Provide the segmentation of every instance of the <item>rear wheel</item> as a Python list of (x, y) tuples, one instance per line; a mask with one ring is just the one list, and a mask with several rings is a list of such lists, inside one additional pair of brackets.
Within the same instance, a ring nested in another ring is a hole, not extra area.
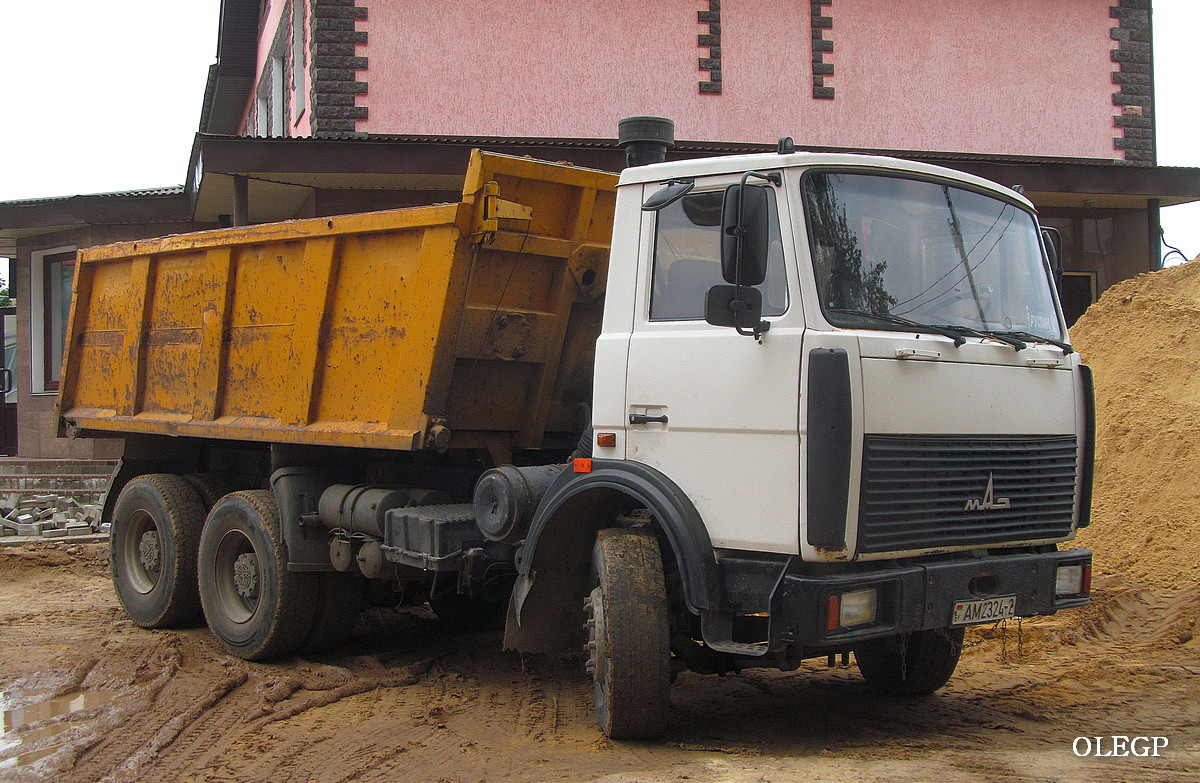
[(199, 553), (199, 576), (200, 596), (209, 627), (230, 653), (249, 660), (262, 660), (295, 652), (312, 633), (316, 614), (319, 583), (318, 573), (288, 571), (286, 546), (283, 540), (276, 500), (270, 491), (253, 490), (232, 493), (220, 499), (210, 512), (201, 537)]
[(856, 661), (865, 680), (875, 689), (892, 696), (921, 696), (931, 694), (946, 684), (956, 668), (962, 649), (964, 628), (924, 630), (863, 643), (854, 648)]
[(616, 528), (601, 530), (594, 545), (592, 564), (592, 591), (586, 602), (588, 613), (588, 668), (593, 677), (597, 721), (606, 735), (617, 740), (660, 737), (666, 727), (671, 676), (669, 636), (669, 612), (659, 543), (649, 531)]
[(150, 628), (166, 627), (194, 620), (201, 610), (197, 584), (197, 553), (205, 512), (202, 502), (192, 486), (181, 477), (169, 474), (149, 474), (135, 478), (124, 487), (114, 507), (110, 547), (110, 566), (117, 594), (127, 614), (139, 626)]

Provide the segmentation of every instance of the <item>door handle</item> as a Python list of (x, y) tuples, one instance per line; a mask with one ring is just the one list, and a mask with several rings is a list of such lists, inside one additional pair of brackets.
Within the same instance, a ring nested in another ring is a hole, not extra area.
[(658, 423), (667, 424), (669, 418), (665, 415), (657, 416), (648, 416), (640, 414), (629, 414), (629, 423), (634, 425), (639, 424)]
[(14, 375), (11, 369), (0, 367), (0, 390), (0, 394), (8, 394), (14, 389)]

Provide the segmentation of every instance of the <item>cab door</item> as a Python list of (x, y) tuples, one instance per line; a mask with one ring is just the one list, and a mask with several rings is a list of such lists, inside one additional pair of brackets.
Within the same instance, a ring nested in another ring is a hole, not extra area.
[(659, 211), (643, 217), (636, 310), (629, 345), (626, 386), (626, 457), (660, 470), (682, 488), (700, 512), (715, 546), (785, 553), (796, 553), (799, 463), (798, 400), (803, 319), (795, 277), (794, 242), (787, 214), (787, 194), (772, 187), (773, 215), (771, 254), (766, 282), (761, 286), (764, 318), (772, 324), (761, 340), (706, 323), (704, 313), (708, 289), (723, 282), (720, 264), (720, 205), (725, 187), (737, 180), (729, 176), (698, 181), (692, 194)]

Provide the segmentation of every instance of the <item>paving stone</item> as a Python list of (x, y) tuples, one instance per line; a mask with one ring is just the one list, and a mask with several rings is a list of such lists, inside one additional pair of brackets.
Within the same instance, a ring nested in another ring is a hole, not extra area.
[(41, 535), (45, 538), (57, 538), (66, 537), (68, 534), (68, 530), (61, 528), (50, 528), (43, 531)]

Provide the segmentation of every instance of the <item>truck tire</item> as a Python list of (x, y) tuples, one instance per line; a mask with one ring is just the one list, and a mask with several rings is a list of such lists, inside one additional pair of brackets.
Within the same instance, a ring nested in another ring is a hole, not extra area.
[(670, 645), (670, 618), (659, 543), (649, 531), (617, 528), (600, 531), (594, 546), (591, 571), (593, 588), (585, 603), (588, 613), (588, 667), (594, 682), (596, 721), (607, 736), (614, 739), (655, 738), (666, 729), (671, 678)]
[(110, 544), (110, 567), (116, 592), (127, 614), (137, 625), (147, 628), (169, 627), (195, 620), (201, 609), (197, 585), (197, 553), (205, 512), (197, 493), (183, 478), (169, 474), (147, 474), (135, 478), (122, 489), (114, 508)]
[(230, 480), (218, 474), (210, 473), (194, 473), (183, 476), (195, 489), (204, 505), (206, 512), (212, 508), (220, 498), (238, 489)]
[(264, 660), (295, 652), (306, 640), (312, 631), (317, 610), (319, 573), (287, 571), (288, 557), (283, 539), (276, 500), (269, 490), (247, 490), (226, 495), (210, 510), (201, 538), (198, 558), (200, 597), (209, 627), (228, 651), (246, 660)]
[(366, 586), (365, 580), (354, 574), (334, 572), (321, 572), (318, 577), (318, 595), (313, 626), (300, 651), (307, 653), (318, 653), (327, 651), (339, 646), (348, 638), (360, 618), (364, 606)]
[(853, 649), (861, 674), (870, 686), (889, 696), (921, 696), (931, 694), (946, 684), (956, 668), (962, 649), (964, 628), (924, 630), (863, 643)]

